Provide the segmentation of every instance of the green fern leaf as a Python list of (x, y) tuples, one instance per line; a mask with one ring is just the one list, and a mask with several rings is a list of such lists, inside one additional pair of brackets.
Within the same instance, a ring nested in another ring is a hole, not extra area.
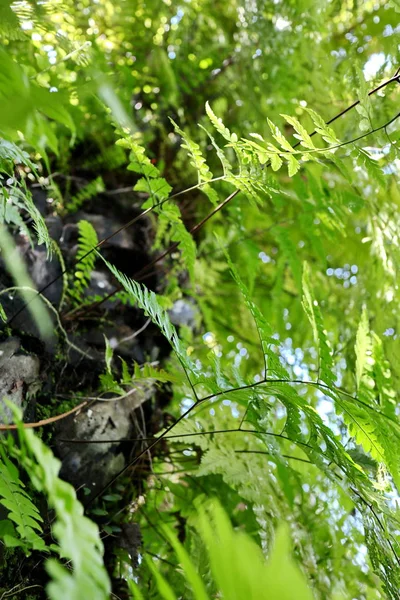
[(347, 424), (350, 435), (355, 439), (356, 443), (363, 447), (364, 451), (371, 454), (372, 457), (379, 462), (386, 462), (383, 448), (378, 438), (376, 418), (372, 412), (368, 412), (361, 406), (353, 404), (345, 408), (344, 415), (344, 420)]
[(213, 176), (201, 151), (200, 146), (196, 143), (178, 126), (176, 122), (170, 119), (173, 125), (176, 132), (182, 137), (183, 141), (182, 147), (188, 151), (188, 153), (192, 160), (191, 165), (197, 170), (199, 179), (199, 183), (202, 181), (209, 181)]
[(223, 151), (216, 142), (214, 137), (201, 125), (200, 126), (206, 133), (209, 138), (212, 145), (215, 150), (220, 161), (223, 169), (223, 177), (227, 177), (232, 174), (232, 170), (230, 162), (225, 155)]
[(151, 162), (145, 153), (145, 149), (134, 141), (131, 136), (126, 136), (116, 141), (116, 145), (130, 150), (128, 170), (130, 170), (145, 176), (145, 177), (159, 177), (159, 170)]
[(293, 277), (299, 289), (301, 289), (302, 283), (301, 263), (299, 259), (297, 249), (290, 236), (289, 230), (285, 227), (274, 227), (272, 231), (279, 245), (281, 251), (288, 263), (292, 272)]
[(280, 169), (283, 163), (282, 159), (280, 158), (279, 154), (277, 154), (271, 153), (269, 157), (271, 162), (271, 166), (272, 170), (276, 172), (277, 171)]
[(356, 401), (350, 402), (337, 401), (343, 411), (343, 417), (350, 433), (357, 443), (379, 463), (383, 463), (391, 474), (398, 489), (400, 489), (400, 427), (398, 423), (393, 420), (388, 420), (387, 417), (376, 410), (371, 410)]
[(382, 187), (386, 187), (387, 183), (384, 172), (377, 161), (373, 159), (367, 151), (361, 148), (357, 148), (357, 153), (359, 161), (364, 168), (367, 172), (372, 182), (378, 182)]
[(288, 173), (289, 177), (293, 177), (299, 170), (300, 169), (300, 165), (299, 161), (292, 155), (286, 153), (282, 155), (287, 160), (288, 164)]
[(33, 227), (36, 233), (38, 244), (45, 244), (50, 258), (52, 250), (52, 243), (50, 239), (46, 225), (42, 216), (32, 200), (32, 194), (28, 189), (24, 181), (19, 181), (14, 175), (15, 164), (19, 164), (24, 165), (30, 169), (33, 175), (37, 175), (36, 168), (30, 159), (27, 153), (19, 149), (16, 144), (0, 138), (0, 170), (5, 172), (10, 176), (7, 185), (3, 185), (0, 180), (0, 197), (3, 201), (3, 205), (0, 210), (0, 222), (10, 223), (18, 225), (27, 236), (33, 245), (32, 234), (19, 213), (21, 211), (26, 211), (32, 220)]
[(46, 551), (46, 544), (37, 532), (42, 533), (42, 529), (41, 522), (43, 521), (38, 510), (31, 500), (29, 494), (25, 491), (22, 483), (19, 478), (18, 470), (7, 458), (3, 457), (0, 461), (0, 503), (8, 510), (8, 518), (16, 524), (16, 530), (19, 535), (19, 539), (6, 534), (4, 540), (6, 546), (13, 546), (20, 545), (28, 552), (33, 549), (42, 551)]
[(38, 490), (46, 493), (50, 506), (55, 510), (56, 520), (52, 527), (52, 531), (59, 544), (59, 552), (61, 557), (71, 561), (72, 573), (53, 560), (47, 561), (46, 567), (53, 580), (47, 587), (50, 599), (55, 600), (62, 597), (66, 600), (75, 600), (85, 596), (105, 600), (109, 597), (110, 589), (110, 583), (103, 561), (103, 547), (97, 525), (85, 516), (83, 507), (76, 497), (76, 493), (72, 485), (60, 479), (58, 475), (61, 465), (60, 461), (54, 457), (51, 451), (31, 430), (21, 427), (19, 429), (20, 442), (23, 448), (20, 455), (29, 476), (33, 484)]
[(98, 177), (86, 185), (75, 195), (69, 200), (66, 206), (66, 210), (70, 213), (75, 212), (80, 208), (85, 201), (89, 200), (98, 194), (104, 191), (105, 189), (104, 183), (102, 177), (98, 175)]
[(322, 138), (325, 141), (329, 144), (334, 145), (338, 144), (339, 142), (333, 129), (326, 125), (326, 124), (322, 117), (316, 113), (313, 109), (305, 107), (305, 109), (310, 116), (314, 124), (316, 133), (318, 133)]
[(25, 38), (25, 34), (21, 29), (19, 21), (16, 14), (12, 9), (9, 3), (3, 2), (0, 5), (0, 35), (4, 37), (9, 40), (22, 40)]
[[(203, 155), (199, 145), (192, 140), (172, 119), (170, 119), (176, 132), (181, 136), (184, 142), (182, 148), (186, 149), (192, 160), (191, 165), (196, 169), (198, 176), (198, 185), (201, 185), (201, 189), (209, 199), (214, 206), (218, 203), (218, 196), (214, 189), (207, 183), (209, 181), (214, 177), (208, 166), (206, 160)], [(217, 153), (219, 152), (223, 155), (222, 151), (220, 151), (214, 140), (214, 147), (217, 148)]]
[(22, 164), (29, 167), (33, 171), (35, 171), (35, 167), (30, 158), (28, 153), (22, 150), (13, 142), (0, 138), (0, 170), (5, 172), (11, 176), (14, 174), (14, 168), (15, 164)]
[(157, 296), (154, 292), (148, 290), (144, 285), (137, 282), (120, 272), (117, 268), (101, 257), (109, 269), (124, 288), (135, 300), (137, 304), (152, 320), (159, 328), (163, 334), (170, 343), (181, 362), (181, 364), (193, 374), (197, 376), (197, 370), (188, 355), (178, 335), (174, 326), (171, 322), (167, 312), (161, 306), (158, 301)]
[(206, 112), (211, 122), (214, 126), (217, 131), (221, 134), (224, 139), (234, 144), (237, 142), (237, 136), (234, 132), (233, 135), (228, 128), (224, 125), (222, 119), (217, 117), (211, 108), (208, 102), (206, 102)]
[(276, 140), (283, 150), (287, 151), (287, 152), (291, 153), (293, 152), (293, 148), (291, 145), (275, 124), (269, 119), (267, 119), (273, 138)]
[(364, 307), (357, 332), (355, 348), (356, 358), (356, 381), (357, 389), (359, 390), (361, 382), (368, 356), (371, 356), (371, 340), (369, 334), (369, 328), (368, 315), (366, 310)]
[(24, 208), (32, 219), (33, 227), (35, 230), (38, 244), (45, 244), (47, 251), (48, 256), (50, 259), (53, 249), (53, 243), (49, 235), (48, 229), (42, 216), (33, 201), (31, 193), (25, 188), (23, 195)]
[(187, 270), (192, 281), (194, 281), (194, 269), (196, 258), (196, 246), (193, 237), (183, 224), (179, 207), (175, 204), (165, 203), (159, 214), (159, 227), (156, 238), (155, 247), (159, 247), (163, 239), (169, 234), (171, 240), (179, 243), (179, 248), (181, 252), (181, 261)]
[(177, 378), (171, 375), (164, 370), (159, 368), (155, 368), (154, 366), (149, 363), (145, 363), (144, 365), (140, 366), (135, 362), (134, 369), (134, 379), (144, 379), (162, 382), (164, 383), (169, 382), (177, 382)]
[(79, 231), (78, 250), (76, 256), (76, 260), (79, 261), (76, 266), (75, 277), (73, 288), (69, 290), (69, 294), (75, 301), (77, 303), (81, 301), (83, 296), (84, 291), (89, 284), (91, 273), (94, 267), (95, 261), (97, 256), (95, 250), (98, 244), (98, 238), (94, 227), (87, 220), (81, 220), (78, 224)]
[(21, 213), (24, 211), (25, 207), (22, 200), (19, 200), (20, 196), (15, 194), (11, 190), (11, 192), (5, 187), (0, 188), (0, 199), (2, 205), (0, 211), (0, 221), (8, 225), (13, 225), (18, 227), (20, 231), (24, 233), (33, 247), (34, 240), (31, 232), (24, 220)]
[[(164, 178), (157, 178), (159, 177), (150, 179), (142, 178), (136, 183), (133, 189), (136, 191), (140, 191), (149, 194), (154, 203), (160, 202), (168, 198), (172, 188), (171, 187)], [(147, 207), (146, 202), (143, 206), (143, 209)]]
[(279, 378), (289, 379), (289, 375), (280, 362), (278, 357), (272, 349), (277, 343), (276, 339), (272, 337), (273, 332), (270, 326), (253, 300), (246, 285), (242, 280), (236, 268), (232, 262), (228, 254), (224, 251), (233, 277), (239, 288), (244, 299), (245, 303), (251, 314), (255, 323), (264, 357), (267, 370), (266, 376), (274, 375)]
[(391, 366), (385, 355), (382, 342), (378, 336), (373, 333), (372, 336), (373, 354), (374, 358), (373, 373), (375, 383), (378, 396), (379, 405), (381, 406), (384, 413), (394, 419), (396, 418), (396, 394), (391, 370)]
[(280, 115), (294, 128), (297, 133), (293, 136), (300, 140), (301, 145), (309, 149), (316, 149), (311, 138), (307, 131), (296, 118), (285, 114)]
[(4, 322), (8, 321), (7, 320), (7, 316), (2, 305), (1, 306), (1, 302), (0, 305), (0, 319)]
[(332, 372), (333, 363), (331, 353), (328, 344), (321, 313), (319, 306), (318, 301), (314, 298), (310, 282), (310, 271), (307, 263), (304, 263), (303, 270), (303, 299), (302, 304), (308, 318), (312, 327), (313, 337), (319, 353), (319, 368), (318, 366), (319, 377), (332, 388), (336, 379)]
[(287, 418), (285, 424), (284, 431), (291, 440), (301, 439), (301, 414), (299, 408), (293, 404), (286, 403)]
[(194, 273), (194, 269), (196, 258), (196, 245), (191, 234), (187, 230), (183, 223), (179, 222), (174, 225), (172, 235), (172, 240), (179, 243), (179, 248), (181, 251), (181, 256), (185, 266), (187, 267), (189, 275), (191, 280), (194, 281), (195, 278)]

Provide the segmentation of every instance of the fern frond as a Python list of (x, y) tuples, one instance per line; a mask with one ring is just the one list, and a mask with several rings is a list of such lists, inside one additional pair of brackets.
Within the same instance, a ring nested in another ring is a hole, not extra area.
[(366, 171), (371, 181), (379, 183), (382, 187), (386, 188), (387, 182), (384, 172), (376, 160), (374, 160), (366, 150), (362, 148), (357, 148), (357, 158), (359, 163)]
[(102, 257), (101, 257), (109, 269), (123, 287), (135, 300), (138, 306), (144, 311), (145, 315), (150, 317), (154, 324), (156, 324), (169, 342), (176, 353), (182, 364), (188, 371), (197, 376), (197, 370), (188, 355), (180, 339), (174, 326), (171, 322), (166, 310), (162, 308), (158, 301), (156, 294), (148, 289), (143, 285), (128, 277)]
[(315, 146), (310, 136), (307, 131), (296, 118), (285, 114), (280, 115), (294, 128), (297, 133), (293, 136), (299, 140), (301, 145), (309, 149), (315, 149)]
[[(140, 192), (144, 192), (149, 195), (149, 199), (142, 204), (142, 208), (146, 209), (153, 206), (157, 206), (169, 197), (172, 188), (164, 178), (160, 177), (160, 172), (146, 155), (144, 148), (139, 145), (133, 140), (132, 136), (125, 135), (115, 143), (117, 146), (121, 146), (130, 150), (128, 169), (144, 176), (138, 180), (133, 189)], [(119, 133), (124, 134), (120, 130)]]
[(214, 137), (201, 125), (200, 126), (206, 133), (209, 138), (212, 145), (215, 150), (218, 157), (221, 163), (223, 170), (223, 175), (225, 179), (232, 174), (232, 168), (230, 162), (225, 155), (223, 151), (216, 142)]
[(4, 185), (0, 176), (0, 197), (2, 200), (2, 205), (0, 208), (0, 223), (14, 224), (21, 228), (33, 245), (33, 241), (30, 230), (21, 217), (20, 211), (26, 211), (32, 220), (33, 227), (35, 230), (38, 244), (45, 244), (50, 258), (52, 250), (52, 245), (44, 219), (33, 202), (31, 192), (28, 190), (24, 181), (20, 181), (14, 177), (14, 171), (17, 164), (23, 165), (29, 168), (34, 176), (36, 173), (36, 167), (32, 162), (28, 154), (12, 142), (0, 138), (0, 171), (5, 173), (10, 176)]
[(292, 440), (300, 439), (302, 438), (301, 431), (301, 413), (298, 407), (294, 404), (287, 403), (285, 404), (286, 408), (287, 416), (284, 429), (285, 434)]
[[(136, 183), (133, 189), (137, 191), (148, 193), (154, 205), (162, 201), (166, 199), (169, 195), (172, 189), (165, 179), (160, 177), (148, 178), (143, 177)], [(147, 208), (147, 203), (144, 203), (143, 208)]]
[(390, 364), (385, 355), (382, 342), (376, 334), (372, 333), (372, 341), (374, 361), (373, 370), (373, 376), (376, 386), (377, 400), (382, 409), (383, 413), (394, 419), (396, 418), (396, 394)]
[(7, 173), (9, 176), (13, 176), (15, 164), (19, 164), (27, 166), (35, 173), (35, 166), (30, 159), (29, 154), (21, 149), (13, 142), (0, 138), (0, 171)]
[(47, 251), (48, 258), (50, 258), (53, 251), (53, 243), (51, 239), (44, 219), (35, 205), (32, 198), (30, 191), (25, 188), (23, 194), (23, 199), (24, 207), (27, 212), (32, 219), (33, 227), (35, 230), (38, 244), (45, 244)]
[(290, 153), (293, 152), (293, 148), (286, 138), (281, 132), (277, 126), (269, 119), (267, 119), (272, 135), (276, 142), (281, 146), (282, 150), (283, 150)]
[(292, 155), (294, 154), (283, 153), (282, 156), (287, 160), (288, 166), (288, 173), (289, 177), (292, 177), (299, 171), (300, 167), (300, 162)]
[(115, 170), (127, 163), (127, 157), (122, 147), (115, 144), (104, 149), (99, 155), (86, 159), (83, 163), (83, 168), (97, 172), (101, 169), (109, 171)]
[(169, 243), (171, 240), (179, 244), (178, 248), (181, 252), (180, 261), (187, 270), (192, 281), (194, 281), (194, 269), (196, 258), (196, 245), (192, 236), (183, 223), (180, 210), (178, 206), (169, 202), (163, 204), (162, 210), (155, 211), (159, 213), (158, 220), (158, 227), (154, 245), (155, 249), (160, 247), (164, 242)]
[(0, 2), (0, 35), (9, 40), (21, 40), (27, 37), (21, 29), (19, 21), (17, 16), (10, 6), (10, 3), (4, 2)]
[(8, 188), (4, 187), (0, 187), (0, 200), (1, 204), (0, 211), (0, 222), (7, 225), (17, 226), (22, 233), (26, 236), (32, 246), (34, 243), (32, 233), (22, 217), (21, 212), (25, 209), (23, 202), (17, 194), (10, 194)]
[(205, 106), (207, 115), (215, 128), (222, 136), (226, 140), (234, 145), (238, 141), (238, 137), (235, 133), (231, 133), (229, 129), (225, 126), (221, 118), (217, 117), (211, 108), (207, 101)]
[(371, 359), (372, 350), (371, 345), (371, 340), (369, 334), (369, 330), (368, 315), (365, 307), (362, 312), (361, 318), (357, 332), (355, 348), (356, 360), (356, 382), (357, 390), (359, 390), (365, 367), (367, 361)]
[(271, 167), (273, 171), (279, 170), (283, 163), (282, 159), (280, 157), (280, 151), (274, 145), (269, 142), (267, 143), (261, 135), (256, 133), (250, 133), (249, 135), (253, 138), (257, 139), (261, 141), (268, 146), (268, 150), (266, 147), (259, 144), (251, 140), (243, 140), (244, 147), (246, 147), (252, 151), (255, 152), (261, 165), (264, 165), (269, 160), (271, 163)]
[(66, 569), (54, 560), (47, 561), (46, 567), (53, 580), (48, 585), (48, 596), (53, 600), (61, 598), (68, 600), (75, 600), (79, 598), (90, 597), (106, 600), (109, 596), (110, 590), (110, 582), (103, 561), (103, 547), (97, 525), (84, 515), (83, 507), (76, 497), (76, 493), (72, 485), (60, 479), (58, 475), (61, 465), (60, 461), (56, 459), (50, 449), (36, 436), (32, 430), (21, 427), (19, 429), (20, 442), (23, 448), (20, 452), (20, 459), (37, 490), (45, 492), (50, 506), (55, 510), (56, 520), (52, 527), (52, 531), (59, 544), (59, 553), (61, 558), (66, 559), (72, 563), (72, 572)]
[(343, 418), (348, 428), (349, 432), (359, 445), (363, 447), (364, 451), (379, 463), (383, 463), (391, 475), (398, 489), (400, 489), (400, 427), (398, 423), (372, 407), (369, 410), (368, 406), (356, 401), (351, 402), (336, 400), (336, 404), (339, 406), (343, 413)]
[(102, 177), (98, 176), (97, 178), (90, 182), (81, 189), (80, 189), (78, 193), (72, 197), (71, 197), (66, 206), (67, 213), (72, 213), (77, 211), (82, 205), (85, 201), (89, 200), (98, 194), (104, 191), (105, 189), (104, 183)]
[(303, 270), (303, 299), (302, 304), (311, 325), (315, 344), (318, 348), (319, 356), (318, 377), (332, 388), (336, 379), (332, 371), (333, 364), (331, 352), (329, 348), (319, 305), (313, 294), (310, 282), (310, 271), (307, 263), (304, 263)]
[(373, 569), (380, 576), (384, 590), (389, 600), (397, 600), (400, 587), (400, 575), (397, 556), (393, 553), (393, 543), (385, 527), (377, 527), (376, 518), (372, 507), (362, 513), (365, 532), (365, 539)]
[(302, 273), (301, 264), (296, 247), (290, 236), (290, 231), (284, 226), (272, 228), (272, 232), (278, 243), (281, 252), (288, 263), (292, 272), (293, 277), (299, 290), (301, 289), (302, 283)]
[[(277, 531), (274, 545), (267, 562), (264, 557), (261, 548), (246, 532), (235, 530), (220, 502), (213, 500), (198, 506), (198, 514), (194, 516), (193, 523), (199, 534), (198, 544), (203, 544), (207, 555), (206, 565), (210, 568), (212, 577), (211, 590), (206, 585), (195, 564), (174, 532), (164, 524), (162, 532), (173, 550), (185, 576), (185, 583), (193, 600), (209, 600), (217, 594), (225, 598), (239, 598), (238, 591), (240, 589), (240, 598), (257, 599), (265, 596), (265, 590), (269, 590), (271, 598), (296, 598), (300, 600), (312, 600), (312, 593), (303, 574), (292, 556), (290, 536), (288, 526), (281, 525)], [(153, 563), (148, 561), (149, 570), (153, 577), (160, 597), (166, 600), (176, 600), (175, 591), (164, 576), (160, 574)], [(132, 580), (129, 585), (135, 599), (143, 600), (140, 584)]]
[(98, 239), (97, 234), (93, 226), (87, 220), (81, 220), (78, 224), (79, 231), (78, 250), (76, 256), (76, 260), (81, 261), (76, 264), (75, 278), (72, 289), (69, 290), (69, 294), (74, 300), (77, 303), (81, 301), (84, 291), (89, 283), (92, 270), (93, 270), (97, 255), (96, 254), (95, 249), (98, 244)]
[(314, 124), (315, 130), (322, 138), (325, 141), (329, 144), (334, 145), (339, 142), (333, 129), (326, 125), (326, 124), (322, 117), (316, 113), (313, 109), (306, 107), (305, 109), (310, 116)]
[(182, 148), (186, 149), (192, 161), (190, 164), (195, 168), (198, 174), (198, 183), (201, 183), (203, 181), (209, 181), (213, 176), (207, 164), (206, 160), (203, 155), (199, 145), (195, 142), (181, 129), (173, 119), (170, 119), (173, 125), (175, 130), (181, 137), (183, 141)]
[(377, 423), (377, 416), (360, 406), (354, 404), (350, 406), (340, 403), (345, 410), (343, 416), (345, 422), (348, 428), (350, 435), (355, 439), (356, 443), (363, 447), (364, 451), (370, 454), (376, 461), (386, 463), (384, 452), (379, 435), (379, 427)]
[(192, 160), (190, 164), (196, 169), (198, 176), (198, 185), (202, 184), (200, 189), (204, 192), (214, 206), (218, 203), (218, 196), (214, 189), (210, 185), (206, 183), (212, 179), (213, 175), (208, 166), (199, 145), (192, 140), (172, 119), (170, 119), (176, 132), (182, 137), (183, 141), (182, 148), (186, 149), (189, 156)]
[(266, 370), (265, 376), (273, 375), (279, 378), (289, 379), (289, 375), (281, 364), (277, 355), (273, 349), (278, 340), (272, 337), (273, 333), (271, 328), (258, 307), (252, 299), (247, 287), (241, 278), (237, 270), (226, 251), (224, 250), (231, 273), (239, 288), (244, 299), (245, 303), (251, 314), (257, 329), (264, 358)]
[(133, 378), (137, 380), (141, 379), (157, 381), (164, 383), (167, 382), (177, 382), (177, 378), (168, 373), (163, 369), (155, 367), (149, 363), (146, 363), (140, 367), (138, 363), (134, 363), (134, 369)]
[(302, 572), (292, 556), (289, 529), (287, 525), (280, 525), (275, 537), (274, 545), (266, 563), (259, 547), (248, 536), (233, 529), (224, 511), (219, 503), (213, 502), (201, 508), (198, 530), (205, 543), (209, 553), (212, 572), (224, 597), (233, 599), (240, 588), (243, 598), (255, 599), (263, 597), (265, 590), (271, 590), (271, 598), (295, 598), (303, 600), (312, 600), (313, 595)]
[(188, 231), (182, 222), (178, 222), (173, 227), (171, 238), (174, 242), (178, 242), (181, 253), (181, 258), (188, 271), (190, 278), (193, 282), (195, 278), (194, 273), (194, 269), (196, 258), (196, 245), (192, 236)]
[(4, 540), (5, 545), (11, 547), (22, 546), (26, 552), (33, 550), (46, 551), (46, 544), (40, 536), (42, 532), (42, 524), (43, 520), (36, 506), (32, 503), (31, 499), (19, 477), (18, 469), (4, 456), (2, 460), (0, 458), (0, 503), (8, 510), (8, 518), (16, 524), (16, 528), (19, 538), (5, 533)]
[[(33, 243), (41, 244), (45, 244), (49, 259), (52, 255), (53, 245), (49, 235), (47, 227), (43, 218), (39, 211), (33, 202), (31, 193), (26, 187), (24, 183), (19, 183), (13, 182), (10, 187), (0, 185), (0, 198), (2, 206), (0, 206), (0, 223), (17, 225), (28, 238), (33, 247)], [(32, 224), (36, 234), (36, 240), (33, 238), (32, 233), (28, 226), (23, 219), (21, 213), (26, 212), (32, 220)]]
[[(133, 171), (146, 177), (154, 178), (159, 176), (159, 170), (152, 164), (150, 159), (146, 156), (145, 149), (134, 141), (131, 136), (125, 135), (125, 136), (117, 140), (116, 145), (130, 150), (129, 157), (129, 164), (127, 169)], [(122, 133), (120, 130), (118, 133)]]
[(305, 150), (299, 149), (291, 145), (281, 131), (273, 122), (268, 119), (268, 123), (274, 140), (278, 143), (280, 148), (265, 140), (260, 134), (254, 133), (249, 134), (251, 137), (261, 141), (264, 145), (255, 142), (244, 138), (234, 147), (238, 154), (242, 153), (241, 159), (249, 160), (251, 155), (256, 156), (260, 164), (265, 165), (268, 161), (273, 171), (277, 171), (281, 168), (284, 160), (287, 164), (289, 177), (293, 177), (299, 170), (301, 165), (300, 160), (303, 162), (310, 161), (318, 161), (319, 156), (335, 162), (340, 170), (341, 168), (341, 161), (332, 152), (339, 144), (332, 129), (326, 126), (323, 120), (315, 111), (309, 110), (312, 120), (317, 123), (315, 132), (321, 134), (324, 140), (331, 144), (331, 147), (323, 148), (319, 148), (315, 147), (311, 136), (297, 118), (284, 114), (280, 115), (296, 130), (294, 137), (299, 140), (299, 145), (305, 147)]

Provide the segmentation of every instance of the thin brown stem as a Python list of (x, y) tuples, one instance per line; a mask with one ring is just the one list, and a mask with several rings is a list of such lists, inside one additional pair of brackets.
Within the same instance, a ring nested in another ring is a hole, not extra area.
[[(65, 418), (75, 413), (79, 410), (83, 408), (88, 405), (88, 401), (85, 401), (72, 409), (64, 413), (45, 419), (38, 421), (39, 422), (22, 423), (23, 428), (36, 428), (44, 426), (55, 422)], [(14, 424), (0, 424), (0, 431), (13, 430), (18, 429), (18, 425)]]

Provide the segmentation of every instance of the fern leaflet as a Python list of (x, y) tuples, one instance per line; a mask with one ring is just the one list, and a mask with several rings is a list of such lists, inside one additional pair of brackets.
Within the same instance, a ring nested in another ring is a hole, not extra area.
[(42, 529), (41, 522), (43, 521), (37, 508), (32, 502), (29, 495), (25, 490), (23, 484), (19, 478), (19, 474), (17, 469), (4, 455), (2, 461), (0, 458), (0, 502), (8, 511), (8, 518), (16, 524), (16, 531), (20, 537), (6, 533), (3, 538), (5, 545), (10, 547), (21, 546), (28, 554), (30, 550), (35, 550), (46, 551), (46, 545), (38, 533), (42, 533)]
[(124, 288), (135, 300), (137, 304), (144, 312), (159, 328), (171, 345), (185, 369), (197, 376), (197, 371), (181, 341), (174, 326), (171, 322), (167, 312), (161, 306), (158, 301), (156, 294), (148, 289), (143, 285), (128, 277), (107, 261), (101, 257), (109, 269)]
[(84, 291), (89, 284), (91, 273), (95, 264), (96, 256), (95, 248), (98, 246), (98, 238), (94, 227), (87, 220), (82, 220), (78, 224), (79, 234), (78, 250), (76, 256), (76, 260), (79, 261), (76, 266), (75, 277), (73, 288), (69, 291), (69, 295), (73, 298), (76, 303), (79, 303), (82, 299)]
[(59, 478), (58, 474), (61, 466), (60, 461), (54, 457), (52, 452), (31, 430), (22, 426), (20, 413), (14, 405), (13, 409), (18, 426), (20, 447), (12, 446), (12, 454), (17, 457), (29, 476), (34, 487), (40, 492), (44, 492), (50, 505), (55, 510), (56, 518), (52, 531), (59, 544), (58, 552), (61, 558), (72, 562), (73, 572), (66, 569), (53, 559), (46, 561), (46, 567), (52, 579), (47, 588), (49, 596), (52, 600), (62, 597), (66, 600), (74, 600), (92, 597), (105, 600), (109, 597), (110, 589), (109, 579), (103, 564), (103, 547), (97, 525), (84, 515), (83, 507), (77, 499), (73, 486)]
[(319, 378), (326, 383), (332, 388), (336, 379), (332, 371), (333, 362), (330, 349), (329, 348), (318, 301), (314, 298), (310, 282), (310, 271), (307, 263), (304, 263), (303, 272), (303, 298), (302, 305), (311, 324), (314, 340), (319, 352), (319, 363), (318, 370)]
[(79, 190), (79, 192), (70, 199), (67, 204), (66, 209), (68, 213), (76, 212), (82, 205), (86, 201), (92, 198), (105, 190), (104, 182), (101, 176), (99, 176)]
[(279, 378), (289, 378), (289, 375), (280, 362), (278, 357), (272, 349), (273, 346), (276, 345), (276, 340), (272, 336), (272, 331), (270, 326), (255, 303), (252, 299), (247, 287), (240, 277), (239, 273), (226, 252), (225, 254), (233, 277), (237, 284), (243, 296), (246, 305), (250, 311), (257, 329), (264, 357), (266, 370), (265, 377), (269, 374), (274, 375)]
[(357, 389), (359, 390), (367, 361), (371, 359), (367, 355), (371, 356), (371, 340), (369, 334), (369, 328), (368, 317), (366, 309), (364, 307), (357, 332), (355, 348), (356, 358), (356, 379)]

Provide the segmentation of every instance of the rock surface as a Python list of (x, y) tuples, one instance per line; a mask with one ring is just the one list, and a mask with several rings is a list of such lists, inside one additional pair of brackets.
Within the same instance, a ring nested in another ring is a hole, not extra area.
[(6, 404), (4, 400), (6, 398), (23, 411), (25, 396), (35, 393), (38, 389), (40, 385), (39, 378), (39, 372), (40, 364), (37, 356), (18, 353), (20, 346), (20, 341), (16, 337), (11, 337), (4, 342), (0, 343), (0, 423), (10, 423), (14, 421), (12, 411)]
[[(154, 391), (152, 386), (138, 381), (134, 387), (123, 398), (115, 399), (110, 398), (95, 403), (88, 408), (63, 421), (57, 426), (56, 445), (58, 454), (62, 459), (62, 465), (61, 476), (67, 479), (77, 487), (83, 486), (90, 489), (93, 495), (105, 485), (125, 466), (126, 458), (119, 441), (126, 438), (139, 437), (139, 431), (145, 437), (143, 430), (135, 413), (142, 404), (151, 398)], [(72, 443), (67, 440), (87, 441), (91, 443)]]

